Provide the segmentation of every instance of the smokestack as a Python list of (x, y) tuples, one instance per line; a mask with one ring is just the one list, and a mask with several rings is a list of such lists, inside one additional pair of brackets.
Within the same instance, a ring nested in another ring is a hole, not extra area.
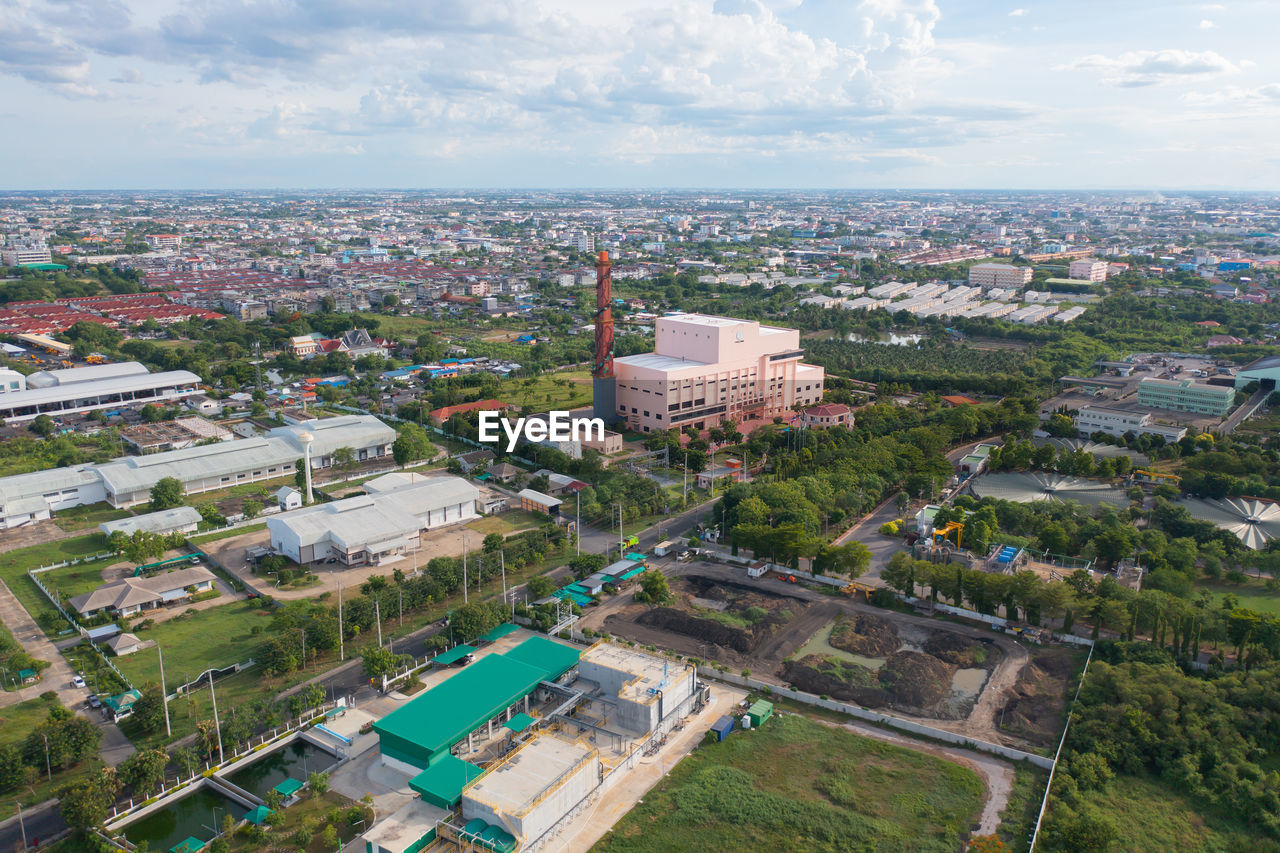
[(613, 359), (614, 355), (614, 334), (611, 307), (611, 266), (608, 251), (600, 251), (596, 265), (597, 276), (594, 356), (593, 363), (593, 416), (601, 419), (608, 423), (614, 423), (618, 418), (616, 410), (616, 390)]

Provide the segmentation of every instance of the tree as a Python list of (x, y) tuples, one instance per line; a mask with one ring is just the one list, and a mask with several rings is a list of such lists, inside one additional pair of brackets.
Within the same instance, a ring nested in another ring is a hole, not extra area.
[(255, 499), (250, 498), (244, 500), (242, 504), (242, 511), (246, 518), (251, 519), (257, 518), (261, 514), (263, 507), (262, 503)]
[(145, 749), (135, 753), (119, 765), (118, 770), (120, 781), (131, 789), (136, 795), (145, 796), (153, 792), (164, 779), (164, 772), (169, 760), (167, 753), (159, 749)]
[(862, 575), (870, 564), (870, 550), (862, 543), (855, 540), (839, 546), (825, 545), (820, 548), (813, 562), (814, 574), (836, 574), (854, 579)]
[(120, 783), (114, 768), (104, 767), (90, 777), (62, 788), (58, 793), (60, 811), (64, 820), (74, 829), (84, 832), (103, 823), (120, 787)]
[(649, 569), (642, 574), (640, 581), (641, 591), (643, 595), (643, 600), (651, 604), (662, 604), (670, 599), (671, 594), (668, 582), (664, 574), (656, 569)]
[(527, 590), (531, 598), (535, 600), (539, 600), (548, 596), (554, 591), (555, 587), (554, 583), (545, 576), (539, 575), (530, 578), (527, 584)]
[(150, 510), (156, 511), (174, 508), (183, 504), (184, 494), (184, 488), (181, 481), (173, 477), (166, 477), (159, 480), (152, 488), (150, 492)]
[(916, 575), (915, 561), (906, 550), (894, 553), (881, 573), (881, 579), (892, 588), (906, 595), (914, 595)]
[(385, 675), (391, 675), (400, 666), (401, 656), (396, 654), (384, 646), (371, 645), (366, 647), (362, 652), (363, 665), (366, 673), (371, 679), (380, 679)]
[[(164, 721), (164, 707), (160, 689), (157, 684), (151, 683), (142, 688), (140, 698), (135, 701), (132, 710), (132, 716), (138, 726), (146, 733), (153, 733), (159, 730)], [(132, 784), (126, 779), (126, 784)]]
[(569, 560), (568, 565), (576, 580), (581, 580), (589, 575), (599, 571), (606, 566), (607, 561), (604, 555), (588, 553), (577, 555)]
[(309, 774), (308, 781), (308, 785), (313, 793), (320, 796), (324, 795), (329, 789), (329, 773), (316, 771)]
[(997, 835), (990, 835), (973, 837), (970, 842), (967, 853), (1008, 853), (1009, 848), (1001, 841)]
[(450, 622), (455, 638), (465, 642), (474, 639), (496, 627), (503, 621), (504, 615), (494, 602), (471, 602), (456, 609), (450, 617)]
[(354, 449), (348, 447), (339, 447), (332, 452), (332, 459), (334, 467), (342, 471), (348, 471), (355, 467), (356, 462)]
[(502, 547), (506, 538), (500, 533), (488, 533), (484, 538), (482, 547), (485, 553), (493, 553), (499, 551)]
[(403, 466), (410, 462), (434, 456), (436, 449), (429, 439), (427, 431), (417, 424), (407, 423), (400, 427), (398, 436), (392, 446), (392, 453), (396, 464)]
[(55, 433), (56, 427), (51, 417), (46, 414), (41, 414), (36, 417), (29, 426), (28, 429), (36, 434), (46, 438)]

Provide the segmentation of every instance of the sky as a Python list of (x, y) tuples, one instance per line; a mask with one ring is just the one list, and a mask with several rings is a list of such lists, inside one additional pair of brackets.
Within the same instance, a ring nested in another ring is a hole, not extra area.
[(1172, 0), (502, 0), (0, 0), (0, 189), (371, 188), (494, 187), (1242, 189), (1280, 189), (1280, 61), (1274, 44), (1280, 1), (1195, 3)]

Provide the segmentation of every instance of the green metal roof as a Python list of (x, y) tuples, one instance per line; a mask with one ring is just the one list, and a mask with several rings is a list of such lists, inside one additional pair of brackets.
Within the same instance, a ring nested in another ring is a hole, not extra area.
[(189, 837), (170, 848), (169, 853), (197, 853), (202, 850), (206, 846), (204, 841), (194, 837)]
[(141, 698), (141, 692), (135, 689), (131, 689), (120, 694), (103, 699), (103, 704), (114, 712), (117, 712), (131, 707), (137, 700)]
[(490, 824), (479, 836), (480, 843), (492, 850), (499, 851), (499, 853), (509, 853), (515, 849), (515, 837), (498, 825)]
[(520, 733), (536, 722), (536, 718), (524, 713), (518, 713), (503, 725), (516, 733)]
[(567, 588), (563, 588), (553, 593), (553, 597), (564, 599), (568, 599), (579, 606), (584, 607), (594, 603), (594, 599), (587, 595), (571, 591)]
[(505, 657), (525, 663), (542, 671), (546, 680), (554, 680), (575, 666), (579, 659), (579, 653), (577, 649), (542, 636), (533, 636), (504, 654)]
[(647, 569), (645, 565), (637, 565), (636, 567), (622, 574), (619, 578), (620, 581), (628, 580), (636, 576), (644, 573)]
[(458, 802), (462, 792), (470, 782), (484, 774), (484, 770), (449, 753), (445, 755), (409, 781), (410, 788), (422, 796), (424, 800), (440, 808), (450, 808)]
[(476, 647), (465, 644), (459, 644), (453, 648), (436, 656), (433, 660), (434, 663), (445, 665), (453, 664), (468, 655), (477, 651)]
[[(482, 724), (529, 694), (538, 683), (547, 677), (545, 670), (502, 654), (489, 654), (375, 722), (373, 728), (381, 735), (388, 735), (432, 753), (446, 750)], [(436, 760), (432, 754), (430, 764)]]
[(519, 630), (519, 626), (512, 623), (504, 623), (497, 626), (486, 633), (480, 638), (486, 641), (493, 642), (515, 631)]
[(647, 561), (647, 557), (644, 553), (632, 552), (625, 555), (624, 559), (636, 562), (643, 562)]
[(298, 779), (289, 778), (280, 783), (272, 789), (286, 797), (293, 795), (301, 789), (304, 783)]
[(260, 805), (255, 808), (247, 812), (243, 815), (243, 819), (255, 825), (262, 825), (266, 819), (272, 812), (270, 808), (264, 805)]

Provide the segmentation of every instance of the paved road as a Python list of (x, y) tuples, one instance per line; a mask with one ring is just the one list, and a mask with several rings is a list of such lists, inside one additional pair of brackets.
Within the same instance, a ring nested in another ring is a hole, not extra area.
[(79, 707), (88, 699), (90, 692), (87, 688), (72, 688), (71, 683), (73, 673), (67, 661), (39, 627), (6, 585), (0, 581), (0, 620), (11, 632), (27, 653), (35, 659), (49, 662), (50, 666), (42, 672), (41, 682), (17, 691), (0, 693), (0, 707), (9, 706), (28, 699), (35, 698), (46, 691), (53, 690), (64, 705), (73, 709)]
[(0, 823), (0, 851), (22, 850), (23, 835), (22, 830), (24, 826), (29, 850), (38, 838), (43, 843), (68, 829), (60, 814), (57, 800), (49, 800), (33, 808), (23, 810), (21, 823), (16, 814)]

